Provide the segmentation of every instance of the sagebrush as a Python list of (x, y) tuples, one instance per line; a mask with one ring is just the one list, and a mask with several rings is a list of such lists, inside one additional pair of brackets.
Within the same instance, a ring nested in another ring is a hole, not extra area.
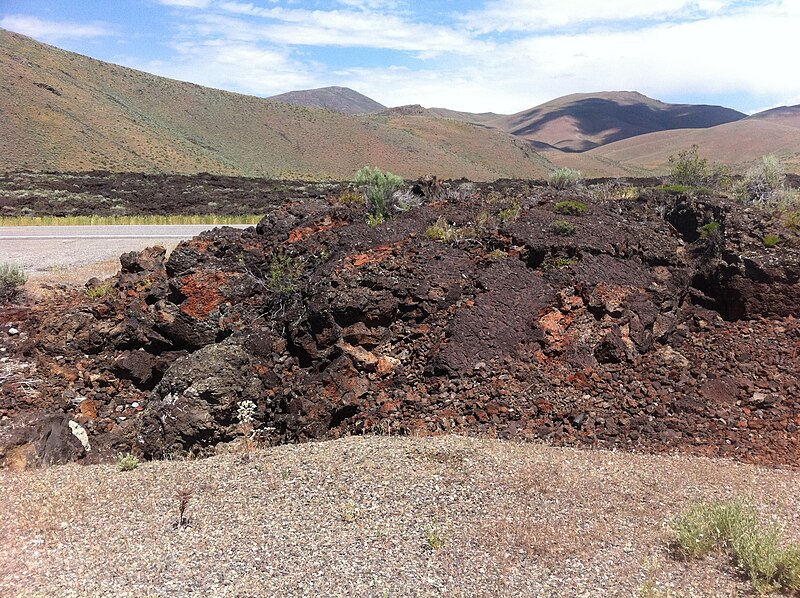
[(26, 283), (27, 278), (22, 267), (16, 264), (7, 262), (0, 262), (0, 302), (12, 300), (18, 294), (20, 289)]

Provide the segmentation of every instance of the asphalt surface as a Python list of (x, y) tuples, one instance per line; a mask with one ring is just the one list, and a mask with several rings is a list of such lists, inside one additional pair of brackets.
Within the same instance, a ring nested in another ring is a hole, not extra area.
[[(114, 225), (110, 226), (58, 226), (0, 227), (0, 262), (10, 262), (22, 266), (30, 277), (56, 272), (62, 272), (117, 260), (120, 254), (159, 244), (170, 250), (182, 240), (189, 239), (203, 231), (214, 229), (215, 225)], [(235, 228), (246, 228), (250, 225), (235, 225)]]

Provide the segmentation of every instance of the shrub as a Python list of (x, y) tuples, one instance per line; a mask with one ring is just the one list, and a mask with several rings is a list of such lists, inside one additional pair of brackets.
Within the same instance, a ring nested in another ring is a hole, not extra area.
[(501, 222), (512, 222), (516, 220), (519, 216), (521, 212), (521, 206), (520, 201), (514, 200), (510, 206), (502, 210), (498, 213), (498, 217)]
[(284, 254), (274, 253), (271, 260), (269, 278), (267, 284), (270, 289), (282, 293), (290, 293), (294, 292), (296, 283), (304, 271), (304, 264), (301, 260), (293, 258)]
[(23, 286), (27, 279), (21, 266), (12, 263), (4, 262), (0, 262), (0, 302), (12, 300), (17, 295), (19, 288)]
[(774, 248), (780, 243), (781, 239), (778, 235), (771, 233), (767, 233), (763, 238), (763, 243), (765, 247), (770, 248)]
[(474, 228), (470, 227), (459, 228), (454, 225), (449, 223), (445, 217), (440, 216), (435, 223), (426, 230), (426, 234), (429, 238), (446, 242), (452, 242), (475, 237), (477, 233)]
[(695, 144), (689, 148), (669, 157), (670, 170), (668, 178), (671, 185), (681, 185), (694, 188), (707, 187), (709, 191), (721, 188), (727, 177), (727, 171), (723, 165), (711, 162), (707, 159), (699, 156), (699, 147)]
[(113, 294), (114, 290), (113, 284), (109, 283), (105, 283), (100, 285), (88, 287), (86, 290), (86, 294), (89, 298), (94, 300), (102, 298), (109, 295)]
[(576, 225), (568, 221), (564, 220), (555, 220), (552, 224), (552, 228), (555, 233), (561, 236), (566, 236), (574, 234), (576, 230)]
[(117, 469), (120, 471), (131, 471), (135, 469), (139, 466), (140, 462), (138, 458), (130, 453), (125, 454), (119, 454), (117, 462)]
[(745, 174), (742, 181), (737, 190), (737, 196), (744, 201), (753, 202), (764, 202), (774, 199), (779, 192), (785, 188), (785, 173), (778, 159), (772, 155), (767, 155), (762, 158), (760, 163), (750, 168)]
[(762, 592), (781, 588), (790, 591), (800, 591), (800, 546), (793, 544), (781, 548), (782, 535), (776, 528), (761, 526), (754, 508), (739, 499), (723, 503), (696, 504), (677, 517), (673, 525), (676, 547), (682, 555), (688, 558), (700, 557), (713, 551), (730, 555), (738, 566), (751, 580), (756, 590)]
[(784, 224), (789, 228), (793, 230), (800, 231), (800, 211), (790, 211), (784, 213), (783, 216)]
[(457, 237), (457, 228), (449, 223), (445, 217), (441, 216), (425, 231), (427, 236), (432, 239), (447, 242), (454, 241)]
[(582, 181), (582, 172), (569, 168), (559, 168), (550, 173), (547, 181), (549, 186), (559, 189), (566, 189), (578, 186)]
[(702, 239), (711, 239), (715, 237), (720, 234), (720, 223), (713, 221), (703, 225), (700, 229), (700, 235)]
[(354, 182), (363, 192), (369, 214), (376, 218), (381, 218), (383, 221), (391, 217), (392, 213), (399, 207), (398, 202), (394, 198), (394, 193), (404, 182), (403, 178), (390, 172), (384, 172), (380, 168), (365, 166), (356, 173)]
[(561, 201), (555, 204), (554, 211), (559, 214), (566, 215), (583, 215), (587, 210), (587, 205), (583, 202), (572, 200), (567, 200), (565, 201)]

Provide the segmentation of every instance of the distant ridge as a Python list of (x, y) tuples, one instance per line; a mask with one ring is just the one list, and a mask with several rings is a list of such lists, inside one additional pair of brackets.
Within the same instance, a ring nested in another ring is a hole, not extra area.
[(0, 171), (26, 170), (63, 172), (96, 170), (237, 175), (287, 179), (306, 178), (348, 180), (364, 165), (376, 165), (411, 179), (429, 174), (447, 178), (467, 178), (482, 181), (504, 178), (542, 178), (552, 166), (526, 143), (506, 133), (437, 117), (391, 118), (363, 115), (357, 116), (244, 95), (164, 78), (68, 52), (1, 29), (0, 34)]
[(670, 104), (655, 100), (636, 92), (600, 92), (585, 94), (573, 94), (559, 98), (513, 115), (499, 117), (488, 124), (526, 139), (541, 147), (549, 146), (568, 152), (582, 152), (623, 139), (657, 131), (690, 128), (707, 128), (745, 118), (745, 114), (725, 107), (702, 105)]
[(314, 89), (293, 91), (273, 96), (268, 99), (301, 106), (326, 109), (347, 114), (366, 114), (379, 112), (387, 108), (374, 100), (347, 87), (331, 86)]

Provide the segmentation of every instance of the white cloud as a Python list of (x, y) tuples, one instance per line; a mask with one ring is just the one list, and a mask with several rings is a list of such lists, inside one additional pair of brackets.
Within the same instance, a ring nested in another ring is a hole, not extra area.
[(112, 30), (108, 25), (96, 22), (90, 23), (81, 23), (45, 20), (32, 16), (18, 14), (16, 15), (8, 15), (0, 19), (0, 27), (44, 41), (52, 42), (66, 39), (99, 37), (112, 35)]
[[(227, 0), (211, 3), (207, 10), (189, 13), (179, 23), (175, 58), (139, 66), (167, 76), (258, 95), (271, 95), (295, 89), (345, 84), (389, 106), (412, 103), (472, 111), (515, 112), (568, 93), (613, 90), (635, 90), (666, 101), (692, 101), (725, 102), (716, 98), (740, 99), (731, 106), (745, 111), (778, 103), (790, 103), (800, 95), (800, 81), (785, 70), (787, 57), (794, 55), (794, 41), (800, 28), (800, 3), (796, 0), (764, 0), (756, 4), (729, 0), (667, 0), (657, 3), (626, 0), (589, 1), (513, 0), (503, 3), (489, 1), (470, 31), (465, 22), (424, 22), (425, 13), (412, 14), (394, 0), (339, 0), (323, 11), (295, 7), (294, 3), (265, 0), (259, 4)], [(326, 61), (325, 47), (357, 49)], [(373, 68), (372, 49), (382, 50), (389, 60)], [(197, 4), (196, 0), (162, 0)], [(499, 32), (504, 27), (516, 29), (506, 34)], [(358, 49), (368, 60), (361, 62)]]
[(177, 6), (193, 8), (205, 8), (209, 6), (211, 0), (157, 0), (162, 4), (172, 6)]
[[(228, 1), (220, 3), (219, 8), (231, 13), (264, 19), (262, 23), (242, 24), (252, 35), (277, 44), (316, 46), (358, 47), (415, 52), (421, 57), (428, 58), (451, 52), (464, 53), (473, 53), (489, 47), (487, 43), (475, 40), (467, 33), (450, 27), (410, 21), (398, 15), (368, 10), (326, 10), (288, 9), (281, 7), (264, 8), (245, 3)], [(241, 35), (241, 32), (233, 31), (225, 26), (217, 32), (222, 35)], [(208, 15), (205, 23), (223, 22), (216, 16)]]
[(312, 68), (294, 61), (284, 52), (264, 49), (249, 42), (211, 41), (201, 42), (183, 42), (176, 44), (177, 57), (173, 60), (149, 62), (136, 67), (159, 75), (221, 89), (229, 89), (260, 96), (268, 96), (299, 88), (313, 87), (316, 80)]
[(540, 31), (558, 27), (565, 27), (599, 22), (656, 19), (672, 20), (689, 16), (706, 15), (716, 13), (734, 4), (733, 0), (660, 0), (656, 2), (637, 0), (502, 0), (492, 0), (482, 9), (466, 13), (461, 19), (470, 29), (479, 33), (518, 31)]

